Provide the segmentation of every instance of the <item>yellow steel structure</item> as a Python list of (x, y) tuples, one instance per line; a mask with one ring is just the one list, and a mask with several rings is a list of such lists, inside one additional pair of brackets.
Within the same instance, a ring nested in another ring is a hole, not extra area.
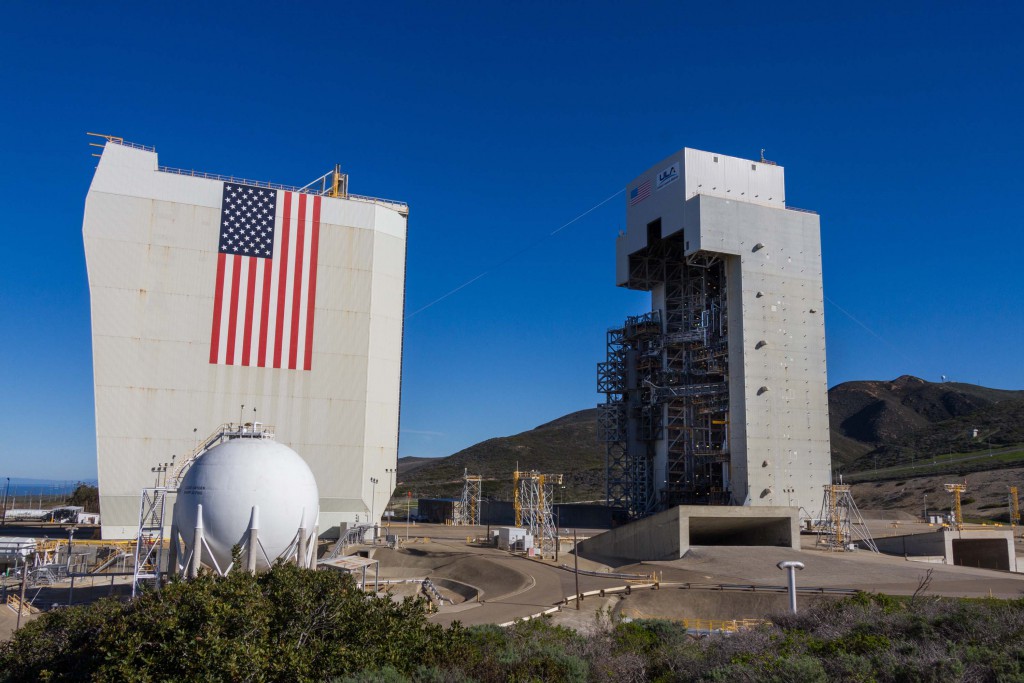
[(829, 500), (829, 518), (833, 525), (835, 531), (834, 546), (840, 548), (844, 548), (846, 540), (843, 533), (843, 525), (839, 523), (839, 517), (838, 502), (840, 493), (845, 493), (850, 491), (850, 485), (832, 485), (826, 486)]
[(961, 504), (961, 494), (967, 490), (967, 485), (965, 481), (963, 484), (955, 483), (945, 484), (945, 490), (954, 495), (954, 525), (958, 531), (963, 531), (963, 520)]
[(327, 195), (331, 197), (348, 198), (348, 175), (341, 173), (340, 165), (336, 165), (334, 170), (331, 175), (331, 188)]
[(535, 547), (542, 557), (553, 556), (557, 553), (558, 536), (553, 513), (553, 487), (561, 485), (563, 481), (563, 474), (545, 474), (535, 471), (521, 471), (517, 469), (513, 472), (514, 494), (514, 506), (516, 526), (526, 528), (535, 540)]
[(854, 544), (859, 543), (865, 548), (877, 553), (878, 549), (853, 498), (850, 485), (838, 484), (826, 484), (824, 488), (822, 507), (816, 527), (818, 538), (816, 545), (825, 547), (830, 551), (846, 551), (852, 549)]

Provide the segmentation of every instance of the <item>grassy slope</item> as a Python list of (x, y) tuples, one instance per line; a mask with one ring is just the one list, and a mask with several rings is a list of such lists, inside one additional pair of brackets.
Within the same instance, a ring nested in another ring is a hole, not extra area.
[(566, 474), (565, 500), (596, 499), (604, 496), (604, 447), (596, 439), (596, 408), (573, 413), (514, 436), (493, 438), (469, 447), (448, 457), (413, 463), (415, 468), (400, 473), (396, 496), (413, 489), (415, 496), (456, 496), (461, 490), (461, 480), (464, 470), (484, 476), (484, 496), (511, 500), (512, 473), (517, 466), (523, 470), (536, 469), (546, 473)]
[[(890, 381), (849, 382), (834, 387), (829, 393), (834, 468), (861, 480), (941, 474), (947, 476), (1014, 465), (1020, 456), (1006, 450), (1024, 442), (1024, 391), (1005, 391), (958, 383), (932, 383), (906, 376)], [(463, 471), (484, 476), (484, 496), (498, 499), (511, 500), (512, 473), (516, 467), (566, 475), (566, 488), (560, 497), (566, 501), (603, 499), (605, 457), (603, 444), (597, 441), (595, 408), (576, 412), (517, 435), (488, 439), (446, 458), (404, 458), (399, 461), (397, 496), (411, 490), (415, 496), (459, 496)], [(988, 452), (989, 446), (998, 453), (991, 458), (974, 457)], [(977, 439), (968, 436), (972, 428), (981, 430)], [(917, 467), (881, 472), (886, 467)], [(934, 459), (935, 465), (922, 466)]]

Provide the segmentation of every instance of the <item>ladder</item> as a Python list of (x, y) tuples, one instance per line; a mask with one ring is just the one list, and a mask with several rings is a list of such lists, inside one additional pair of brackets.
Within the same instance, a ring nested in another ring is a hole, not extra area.
[(139, 525), (136, 541), (132, 595), (133, 599), (144, 589), (160, 590), (160, 582), (163, 559), (164, 538), (163, 537), (165, 506), (167, 490), (164, 486), (143, 489), (141, 499)]

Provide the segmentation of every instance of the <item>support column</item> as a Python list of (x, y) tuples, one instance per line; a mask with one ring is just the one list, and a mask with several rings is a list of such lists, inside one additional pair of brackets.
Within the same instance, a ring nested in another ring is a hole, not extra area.
[(298, 541), (296, 562), (298, 567), (303, 568), (307, 567), (307, 537), (305, 527), (300, 526), (298, 532)]
[(199, 571), (202, 559), (202, 549), (204, 541), (204, 534), (202, 516), (202, 504), (197, 504), (197, 513), (193, 539), (192, 557), (188, 572), (188, 578), (194, 578), (198, 576)]
[(170, 532), (170, 542), (169, 547), (167, 569), (169, 578), (172, 573), (177, 577), (178, 571), (177, 560), (179, 551), (178, 542), (178, 532), (176, 524), (172, 521)]
[(311, 555), (310, 560), (308, 564), (310, 568), (315, 570), (318, 568), (319, 528), (319, 514), (318, 512), (313, 532)]
[(246, 572), (252, 573), (256, 573), (257, 560), (259, 548), (259, 510), (258, 506), (252, 506), (251, 516), (248, 534), (248, 546)]

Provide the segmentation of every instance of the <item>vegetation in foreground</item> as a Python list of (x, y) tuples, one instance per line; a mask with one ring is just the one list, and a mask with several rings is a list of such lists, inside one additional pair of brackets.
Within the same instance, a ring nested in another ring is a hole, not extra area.
[(427, 604), (410, 598), (401, 603), (362, 595), (349, 578), (330, 572), (310, 572), (283, 565), (255, 578), (240, 572), (222, 580), (207, 575), (188, 583), (180, 582), (128, 604), (109, 601), (51, 612), (30, 623), (0, 648), (0, 681), (521, 681), (1024, 681), (1024, 600), (897, 599), (865, 595), (812, 609), (796, 616), (777, 616), (774, 624), (731, 636), (695, 637), (673, 622), (657, 621), (614, 623), (603, 614), (591, 633), (584, 635), (537, 619), (511, 627), (442, 628), (427, 621)]

